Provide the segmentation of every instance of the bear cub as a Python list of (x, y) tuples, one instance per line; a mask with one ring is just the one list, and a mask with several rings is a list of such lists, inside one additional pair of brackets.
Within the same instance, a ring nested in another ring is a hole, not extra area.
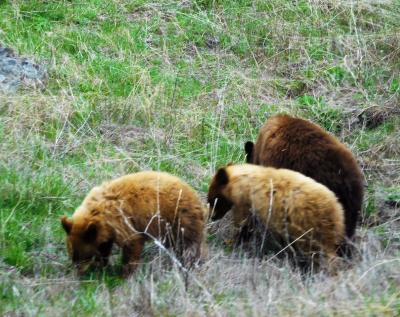
[(124, 176), (103, 184), (92, 189), (70, 219), (65, 216), (61, 218), (62, 225), (67, 234), (66, 241), (68, 252), (79, 273), (83, 273), (93, 264), (105, 266), (114, 243), (122, 249), (123, 274), (127, 276), (135, 270), (139, 263), (143, 248), (146, 241), (157, 239), (162, 242), (165, 247), (172, 247), (178, 257), (186, 266), (194, 264), (201, 256), (204, 246), (204, 238), (205, 224), (208, 214), (199, 197), (190, 186), (175, 176), (161, 172), (146, 171)]
[(303, 119), (280, 114), (268, 119), (260, 130), (256, 143), (250, 142), (245, 143), (246, 161), (250, 163), (270, 167), (291, 169), (312, 178), (326, 186), (336, 194), (344, 209), (345, 215), (346, 236), (350, 238), (354, 235), (357, 223), (362, 207), (364, 187), (364, 177), (356, 159), (348, 148), (333, 136), (317, 125)]
[[(310, 178), (292, 170), (270, 168), (250, 164), (230, 165), (219, 169), (209, 185), (208, 200), (212, 221), (222, 218), (230, 209), (233, 216), (234, 225), (240, 230), (252, 230), (254, 217), (275, 240), (281, 242), (280, 248), (284, 248), (291, 244), (301, 257), (310, 258), (317, 254), (322, 255), (322, 259), (331, 260), (336, 257), (336, 251), (344, 237), (344, 219), (343, 210), (335, 195), (326, 187)], [(257, 241), (262, 245), (265, 241)]]

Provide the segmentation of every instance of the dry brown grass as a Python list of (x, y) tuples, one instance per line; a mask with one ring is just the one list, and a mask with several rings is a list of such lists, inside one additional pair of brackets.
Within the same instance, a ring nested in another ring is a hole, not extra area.
[[(7, 316), (57, 316), (80, 315), (115, 316), (395, 316), (400, 314), (399, 206), (388, 200), (387, 188), (400, 188), (399, 107), (400, 91), (398, 87), (400, 8), (396, 1), (348, 1), (330, 0), (296, 1), (145, 1), (141, 4), (123, 0), (103, 1), (42, 2), (17, 0), (0, 3), (0, 42), (14, 48), (20, 54), (47, 65), (49, 74), (46, 90), (25, 90), (16, 95), (0, 95), (0, 314)], [(119, 257), (113, 256), (113, 266), (105, 272), (79, 279), (72, 272), (65, 250), (59, 216), (73, 211), (90, 188), (104, 180), (145, 169), (164, 170), (180, 176), (196, 188), (204, 198), (210, 177), (218, 166), (244, 160), (243, 143), (257, 136), (259, 128), (266, 118), (277, 112), (286, 112), (305, 117), (324, 126), (346, 143), (359, 159), (368, 183), (365, 207), (355, 243), (360, 258), (354, 260), (349, 268), (332, 277), (319, 273), (305, 277), (286, 261), (268, 256), (262, 259), (252, 257), (224, 243), (232, 234), (227, 222), (210, 225), (210, 254), (206, 263), (185, 276), (160, 249), (149, 246), (144, 257), (146, 262), (135, 276), (126, 281), (118, 279)]]

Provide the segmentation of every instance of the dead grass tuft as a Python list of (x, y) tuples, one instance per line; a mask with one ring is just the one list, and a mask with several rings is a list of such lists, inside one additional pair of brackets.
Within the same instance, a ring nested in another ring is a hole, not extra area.
[[(396, 107), (387, 107), (380, 105), (372, 105), (365, 109), (360, 112), (357, 117), (360, 123), (367, 128), (371, 129), (375, 128), (389, 120), (392, 120), (394, 116), (400, 116), (400, 108)], [(390, 142), (392, 146), (395, 143)]]

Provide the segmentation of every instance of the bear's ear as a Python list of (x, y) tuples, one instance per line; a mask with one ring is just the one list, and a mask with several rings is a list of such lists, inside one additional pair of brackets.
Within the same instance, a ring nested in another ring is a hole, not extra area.
[(66, 233), (69, 234), (71, 230), (73, 224), (72, 220), (68, 219), (67, 216), (62, 216), (61, 219), (61, 223)]
[(83, 237), (85, 241), (89, 242), (93, 242), (97, 237), (98, 230), (97, 226), (94, 222), (90, 222), (87, 227), (84, 233), (83, 232)]
[(229, 181), (228, 175), (225, 168), (220, 168), (217, 172), (215, 176), (215, 180), (218, 185), (226, 185)]
[(245, 143), (245, 147), (244, 147), (246, 154), (246, 162), (248, 163), (252, 163), (253, 157), (253, 153), (254, 143), (250, 141), (249, 141)]

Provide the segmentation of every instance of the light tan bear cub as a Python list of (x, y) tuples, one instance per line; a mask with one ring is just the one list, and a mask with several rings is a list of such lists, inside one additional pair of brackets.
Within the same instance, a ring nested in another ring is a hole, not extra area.
[(61, 218), (62, 225), (67, 234), (66, 240), (68, 252), (79, 273), (84, 273), (92, 264), (96, 263), (102, 266), (106, 265), (114, 242), (122, 249), (123, 274), (127, 276), (134, 271), (139, 263), (143, 248), (146, 241), (156, 239), (162, 242), (165, 247), (172, 247), (178, 258), (186, 265), (190, 265), (200, 258), (204, 244), (204, 231), (207, 213), (198, 196), (190, 186), (178, 178), (167, 173), (147, 171), (124, 176), (92, 189), (70, 219), (65, 216)]
[(328, 260), (336, 257), (336, 250), (344, 238), (344, 219), (343, 210), (335, 195), (326, 187), (310, 178), (292, 170), (269, 168), (248, 164), (232, 165), (219, 169), (211, 182), (208, 195), (208, 199), (213, 220), (220, 219), (232, 208), (234, 223), (238, 228), (248, 228), (250, 217), (255, 216), (263, 226), (287, 243), (292, 243), (297, 250), (301, 250), (303, 255), (312, 256), (316, 253), (323, 254)]

